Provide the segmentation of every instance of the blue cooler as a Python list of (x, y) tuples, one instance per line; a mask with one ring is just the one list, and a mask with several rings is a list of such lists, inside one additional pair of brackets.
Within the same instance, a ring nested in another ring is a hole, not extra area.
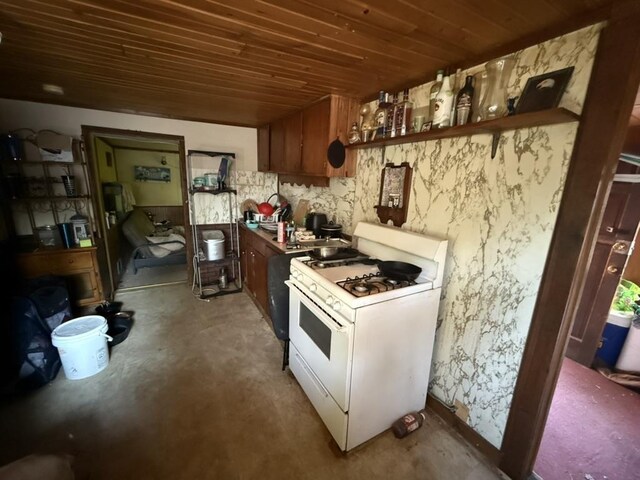
[(612, 368), (615, 366), (630, 329), (631, 322), (635, 314), (625, 314), (612, 311), (609, 315), (602, 336), (602, 346), (596, 351), (596, 356)]

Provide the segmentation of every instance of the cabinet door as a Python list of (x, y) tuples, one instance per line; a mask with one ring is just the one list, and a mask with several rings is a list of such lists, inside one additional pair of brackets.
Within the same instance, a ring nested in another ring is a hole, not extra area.
[(265, 256), (257, 250), (254, 250), (253, 260), (254, 286), (254, 291), (257, 302), (266, 313), (268, 310), (267, 268), (267, 261)]
[(320, 102), (305, 108), (303, 112), (302, 142), (303, 140), (302, 153), (302, 169), (305, 173), (310, 174), (325, 175), (327, 166), (327, 150), (329, 142), (329, 126), (331, 111), (331, 99), (328, 98)]
[(249, 288), (249, 283), (247, 274), (248, 270), (247, 268), (248, 258), (249, 254), (247, 250), (247, 233), (241, 228), (239, 232), (239, 245), (240, 265), (240, 269), (243, 283)]
[(265, 172), (269, 171), (270, 167), (270, 124), (265, 124), (267, 125), (260, 126), (257, 131), (257, 149), (258, 171)]
[(294, 173), (299, 173), (301, 170), (301, 158), (302, 136), (302, 112), (298, 112), (285, 118), (283, 122), (284, 128), (284, 168), (283, 172)]
[(284, 133), (285, 133), (283, 120), (281, 119), (270, 124), (269, 139), (269, 170), (275, 172), (285, 171), (285, 160)]

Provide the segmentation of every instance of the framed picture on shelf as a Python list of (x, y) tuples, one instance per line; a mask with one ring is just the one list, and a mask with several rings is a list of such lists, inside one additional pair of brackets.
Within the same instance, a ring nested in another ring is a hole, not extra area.
[(516, 114), (525, 113), (549, 109), (557, 107), (563, 95), (574, 70), (573, 66), (529, 78), (517, 103), (516, 108)]

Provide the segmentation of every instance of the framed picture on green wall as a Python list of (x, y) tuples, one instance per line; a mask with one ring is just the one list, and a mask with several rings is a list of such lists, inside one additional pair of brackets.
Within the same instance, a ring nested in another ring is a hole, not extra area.
[(159, 167), (134, 166), (134, 176), (135, 180), (140, 181), (156, 181), (167, 182), (167, 183), (171, 181), (171, 172), (170, 168)]

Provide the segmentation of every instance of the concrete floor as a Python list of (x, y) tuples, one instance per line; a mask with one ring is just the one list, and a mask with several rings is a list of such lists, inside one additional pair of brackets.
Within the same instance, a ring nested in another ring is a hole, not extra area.
[(226, 479), (441, 479), (472, 480), (505, 478), (433, 414), (421, 429), (399, 441), (389, 430), (346, 455), (339, 452), (330, 435), (291, 373), (281, 371), (282, 346), (244, 292), (204, 302), (192, 296), (189, 285), (172, 285), (122, 293), (115, 299), (124, 302), (122, 310), (134, 312), (135, 324), (127, 340), (113, 348), (108, 369), (85, 380), (67, 381), (62, 370), (53, 382), (22, 399), (3, 404), (0, 413), (1, 437), (0, 466), (30, 453), (68, 452), (75, 455), (79, 479)]

